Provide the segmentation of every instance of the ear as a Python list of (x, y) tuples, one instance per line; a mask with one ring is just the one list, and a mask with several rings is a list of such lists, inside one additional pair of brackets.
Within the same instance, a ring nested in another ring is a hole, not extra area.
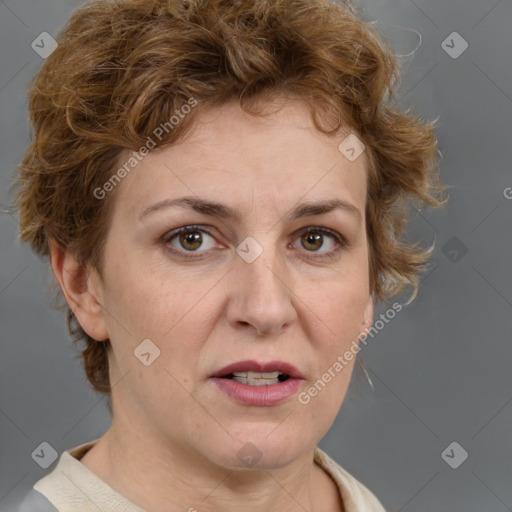
[(362, 332), (367, 332), (371, 327), (373, 323), (374, 315), (374, 305), (373, 298), (371, 294), (369, 294), (368, 299), (363, 316), (362, 327)]
[(102, 282), (96, 271), (90, 272), (78, 263), (74, 254), (54, 240), (50, 240), (50, 254), (52, 269), (63, 293), (67, 303), (74, 313), (83, 330), (95, 340), (102, 341), (109, 338), (106, 327), (102, 296)]

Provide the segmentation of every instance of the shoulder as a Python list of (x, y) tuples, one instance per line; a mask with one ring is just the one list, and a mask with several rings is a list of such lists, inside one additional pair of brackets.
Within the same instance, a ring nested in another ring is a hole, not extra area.
[(31, 489), (15, 504), (14, 508), (10, 508), (6, 511), (0, 508), (0, 512), (57, 512), (62, 509), (60, 504), (54, 498), (63, 496), (66, 497), (72, 493), (66, 493), (66, 489), (63, 483), (69, 482), (68, 478), (63, 478), (62, 470), (72, 471), (75, 465), (82, 465), (75, 457), (80, 456), (93, 446), (97, 440), (94, 440), (76, 447), (70, 450), (62, 452), (55, 467), (35, 483)]
[(22, 499), (16, 504), (14, 508), (11, 512), (58, 512), (57, 510), (43, 494), (36, 490), (32, 488), (28, 493), (24, 495)]
[(315, 462), (327, 472), (337, 485), (344, 502), (346, 512), (356, 512), (364, 510), (366, 512), (386, 512), (383, 506), (374, 494), (363, 484), (337, 463), (318, 447), (315, 450)]

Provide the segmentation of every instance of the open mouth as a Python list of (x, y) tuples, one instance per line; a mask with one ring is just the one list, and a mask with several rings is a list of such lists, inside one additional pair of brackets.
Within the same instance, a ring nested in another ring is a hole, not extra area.
[(264, 407), (277, 405), (296, 394), (305, 379), (296, 366), (284, 361), (274, 361), (260, 362), (253, 360), (245, 360), (230, 364), (216, 371), (209, 377), (213, 384), (225, 395), (235, 401), (244, 405)]
[(284, 382), (290, 378), (289, 374), (278, 372), (280, 371), (269, 372), (241, 371), (239, 372), (233, 372), (223, 376), (220, 378), (233, 380), (239, 383), (251, 386), (265, 386), (272, 385)]

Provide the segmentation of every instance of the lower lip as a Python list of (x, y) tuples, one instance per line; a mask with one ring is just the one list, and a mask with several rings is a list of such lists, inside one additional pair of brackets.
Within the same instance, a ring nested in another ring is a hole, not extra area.
[(221, 391), (236, 401), (244, 405), (263, 406), (272, 406), (277, 404), (296, 394), (299, 388), (302, 379), (289, 377), (286, 381), (275, 384), (262, 386), (252, 386), (240, 383), (231, 379), (221, 378), (211, 378)]

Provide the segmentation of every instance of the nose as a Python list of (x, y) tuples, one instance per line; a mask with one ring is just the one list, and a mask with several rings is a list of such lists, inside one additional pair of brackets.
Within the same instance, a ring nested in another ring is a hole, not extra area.
[(269, 256), (270, 250), (264, 250), (263, 254), (250, 264), (241, 258), (237, 259), (234, 270), (229, 273), (230, 279), (230, 294), (227, 309), (227, 320), (236, 329), (242, 328), (251, 329), (259, 335), (279, 334), (296, 320), (297, 316), (296, 310), (293, 304), (293, 288), (285, 268), (277, 255)]

